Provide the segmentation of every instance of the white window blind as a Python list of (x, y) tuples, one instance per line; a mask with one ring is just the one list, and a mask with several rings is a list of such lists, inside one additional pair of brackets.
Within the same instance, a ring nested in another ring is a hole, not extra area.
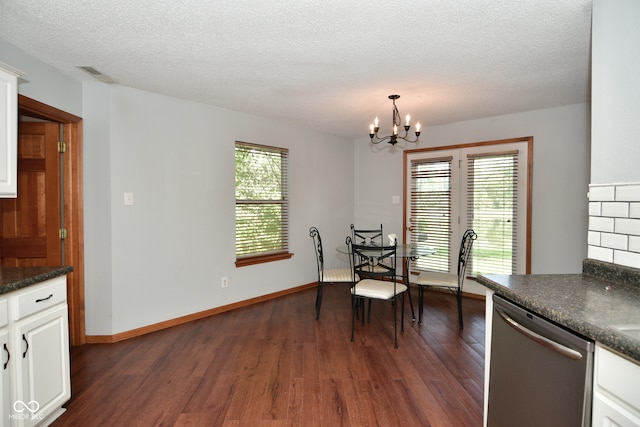
[(452, 203), (451, 172), (452, 157), (443, 157), (439, 158), (418, 159), (411, 161), (410, 174), (411, 191), (410, 198), (411, 202), (410, 211), (410, 244), (415, 245), (426, 245), (436, 250), (433, 256), (419, 257), (413, 266), (421, 270), (430, 270), (448, 272), (450, 264), (451, 240), (451, 207)]
[(271, 147), (241, 142), (235, 142), (235, 178), (236, 200), (236, 259), (283, 253), (288, 252), (288, 149)]
[(517, 272), (517, 234), (519, 217), (518, 206), (518, 171), (519, 151), (473, 154), (467, 154), (467, 223), (479, 236), (473, 246), (471, 268), (473, 275), (482, 274), (511, 274)]

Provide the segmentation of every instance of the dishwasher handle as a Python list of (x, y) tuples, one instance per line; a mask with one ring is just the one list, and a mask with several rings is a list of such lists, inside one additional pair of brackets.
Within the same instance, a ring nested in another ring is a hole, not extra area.
[(579, 352), (549, 339), (530, 330), (520, 324), (500, 309), (496, 308), (497, 312), (506, 323), (517, 331), (534, 341), (572, 360), (579, 360), (583, 358), (583, 355)]

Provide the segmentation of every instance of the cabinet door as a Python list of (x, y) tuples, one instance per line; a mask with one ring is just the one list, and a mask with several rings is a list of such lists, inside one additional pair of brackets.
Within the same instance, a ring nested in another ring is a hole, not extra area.
[(13, 355), (9, 352), (8, 332), (7, 328), (0, 328), (0, 407), (0, 427), (9, 426), (10, 424), (11, 404), (9, 384), (9, 363), (10, 359)]
[(628, 410), (623, 408), (621, 404), (596, 391), (593, 398), (592, 427), (636, 427), (640, 426), (640, 419)]
[(18, 124), (17, 115), (17, 76), (21, 74), (16, 70), (13, 70), (7, 66), (0, 64), (0, 197), (17, 197), (17, 128)]
[(16, 363), (19, 372), (17, 376), (20, 380), (18, 387), (18, 399), (37, 408), (29, 419), (22, 420), (24, 426), (34, 425), (59, 410), (64, 403), (70, 398), (70, 376), (67, 304), (61, 304), (17, 322), (15, 341), (19, 341), (20, 354), (16, 356), (21, 360)]

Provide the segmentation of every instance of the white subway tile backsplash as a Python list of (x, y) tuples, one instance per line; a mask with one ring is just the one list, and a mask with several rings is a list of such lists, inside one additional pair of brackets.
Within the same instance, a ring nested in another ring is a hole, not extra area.
[(602, 202), (589, 202), (589, 215), (597, 216), (601, 216), (602, 214)]
[(622, 183), (618, 184), (589, 185), (589, 219), (588, 242), (588, 257), (603, 261), (636, 268), (640, 268), (640, 183)]
[(610, 218), (594, 216), (589, 216), (589, 230), (591, 231), (614, 232), (615, 228), (615, 222), (614, 218)]
[(588, 248), (588, 257), (594, 259), (606, 262), (613, 263), (613, 249), (604, 248), (596, 246), (591, 246), (591, 244)]
[(615, 201), (615, 185), (598, 185), (596, 186), (590, 186), (589, 191), (589, 201)]
[(636, 267), (640, 266), (640, 253), (635, 253), (624, 251), (619, 251), (615, 250), (614, 253), (613, 263), (630, 267)]
[(622, 250), (628, 250), (628, 236), (626, 235), (610, 233), (601, 233), (601, 241), (600, 246), (607, 248), (617, 249)]
[(603, 202), (601, 210), (601, 216), (608, 217), (617, 217), (624, 218), (629, 217), (629, 203), (623, 202)]
[(615, 221), (615, 229), (614, 227), (615, 232), (619, 234), (636, 235), (640, 235), (640, 219), (616, 218)]
[(640, 185), (636, 184), (631, 184), (627, 185), (620, 185), (616, 187), (616, 194), (615, 201), (624, 201), (628, 202), (635, 201), (640, 201)]

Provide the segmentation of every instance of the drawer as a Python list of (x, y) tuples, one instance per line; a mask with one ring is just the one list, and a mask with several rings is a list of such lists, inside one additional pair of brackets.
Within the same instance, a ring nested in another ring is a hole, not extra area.
[(595, 384), (596, 388), (604, 389), (635, 409), (640, 410), (640, 393), (638, 393), (638, 384), (640, 384), (640, 365), (610, 351), (596, 347), (596, 354)]
[(5, 297), (4, 299), (0, 299), (0, 327), (4, 327), (8, 322), (8, 307), (7, 300)]
[(14, 320), (18, 320), (26, 317), (30, 315), (66, 301), (66, 276), (57, 278), (46, 281), (34, 288), (25, 291), (16, 296), (16, 309), (14, 315)]

